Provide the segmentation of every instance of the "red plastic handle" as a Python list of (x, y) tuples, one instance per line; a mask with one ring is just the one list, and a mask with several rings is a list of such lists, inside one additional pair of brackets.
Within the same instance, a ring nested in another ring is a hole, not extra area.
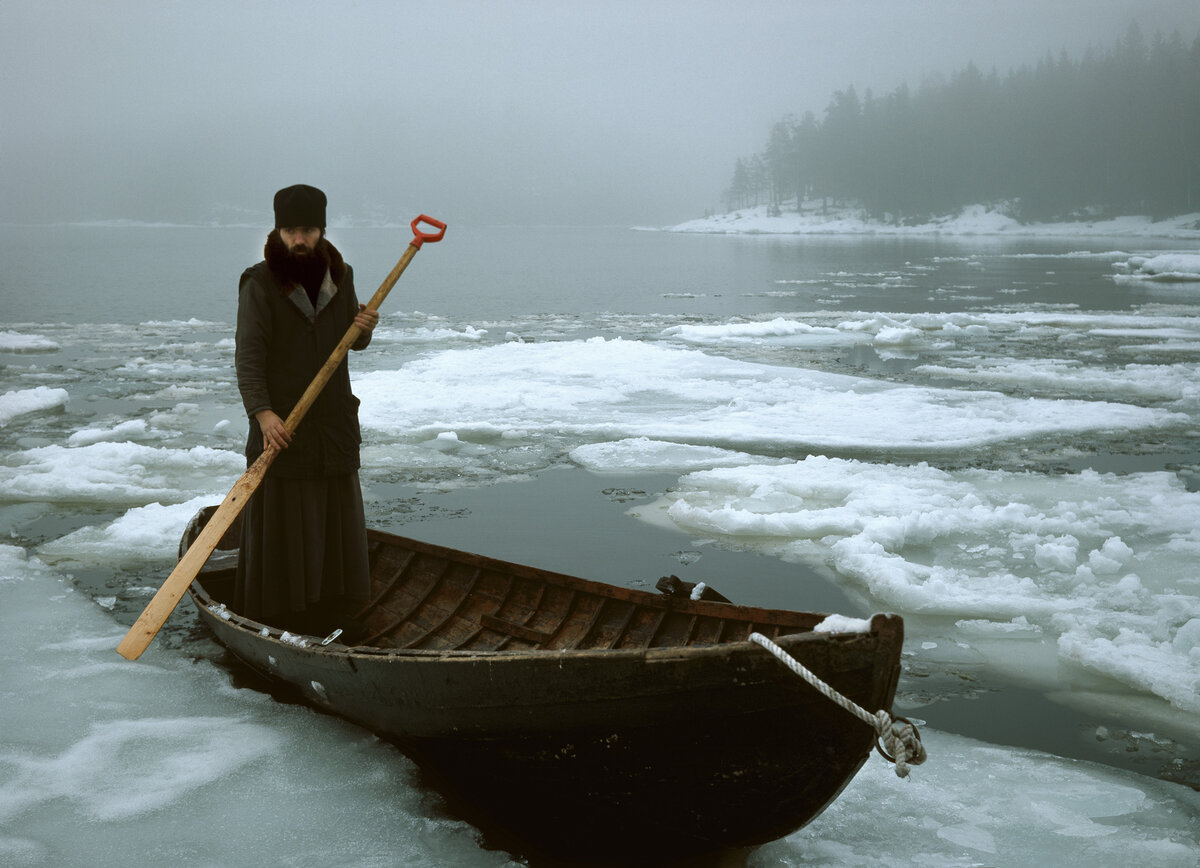
[[(446, 223), (425, 215), (421, 215), (411, 222), (411, 226), (414, 236), (411, 246), (419, 249), (424, 242), (437, 242), (443, 239), (447, 227)], [(418, 227), (422, 222), (438, 229), (437, 233), (431, 232), (423, 232)]]

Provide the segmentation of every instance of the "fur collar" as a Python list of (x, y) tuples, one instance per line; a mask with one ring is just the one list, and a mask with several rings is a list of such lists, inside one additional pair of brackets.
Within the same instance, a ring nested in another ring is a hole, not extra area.
[[(268, 266), (285, 291), (290, 291), (292, 282), (282, 276), (281, 263), (286, 259), (287, 251), (277, 228), (269, 233), (264, 249), (264, 257)], [(323, 235), (317, 246), (317, 253), (325, 260), (332, 280), (339, 288), (346, 274), (347, 268), (341, 254)]]

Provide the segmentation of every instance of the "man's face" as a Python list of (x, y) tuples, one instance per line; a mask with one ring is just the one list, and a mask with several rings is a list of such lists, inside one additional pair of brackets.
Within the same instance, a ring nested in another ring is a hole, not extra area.
[(281, 227), (279, 231), (282, 240), (289, 254), (294, 257), (305, 257), (313, 254), (321, 237), (321, 229), (317, 227)]

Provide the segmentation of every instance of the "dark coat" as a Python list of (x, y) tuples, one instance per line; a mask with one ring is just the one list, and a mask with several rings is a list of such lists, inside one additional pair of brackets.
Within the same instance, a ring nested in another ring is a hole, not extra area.
[[(267, 244), (265, 260), (245, 270), (240, 281), (235, 356), (238, 385), (250, 423), (245, 453), (249, 465), (263, 452), (262, 432), (254, 414), (269, 408), (285, 419), (350, 327), (358, 310), (352, 271), (335, 248), (323, 238), (321, 245), (329, 261), (329, 274), (319, 293), (315, 309), (301, 286), (283, 280), (271, 264), (281, 244), (273, 233)], [(344, 358), (294, 433), (290, 446), (281, 451), (268, 470), (268, 477), (315, 478), (357, 471), (361, 438), (357, 409), (360, 403), (351, 390), (348, 363)], [(370, 333), (364, 333), (352, 348), (362, 350), (370, 341)]]

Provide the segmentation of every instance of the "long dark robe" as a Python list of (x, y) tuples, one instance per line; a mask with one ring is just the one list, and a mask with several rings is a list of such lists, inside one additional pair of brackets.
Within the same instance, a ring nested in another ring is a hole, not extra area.
[(355, 610), (367, 601), (369, 586), (364, 512), (358, 473), (309, 479), (267, 477), (251, 499), (243, 515), (241, 549), (233, 608), (241, 614), (276, 626), (307, 633), (326, 634), (339, 626), (346, 629)]
[[(369, 579), (364, 513), (358, 476), (360, 435), (357, 417), (358, 400), (352, 393), (345, 359), (297, 429), (289, 446), (274, 460), (244, 513), (234, 607), (240, 614), (295, 632), (326, 635), (335, 627), (348, 628), (347, 617), (368, 599)], [(245, 271), (240, 285), (236, 358), (239, 386), (250, 423), (246, 451), (248, 466), (264, 448), (255, 412), (269, 407), (285, 418), (312, 378), (349, 327), (358, 308), (351, 269), (324, 238), (319, 246), (328, 268), (315, 303), (303, 287), (280, 277), (277, 260), (282, 245), (272, 232), (264, 262)], [(367, 332), (351, 348), (362, 349), (370, 342)]]

